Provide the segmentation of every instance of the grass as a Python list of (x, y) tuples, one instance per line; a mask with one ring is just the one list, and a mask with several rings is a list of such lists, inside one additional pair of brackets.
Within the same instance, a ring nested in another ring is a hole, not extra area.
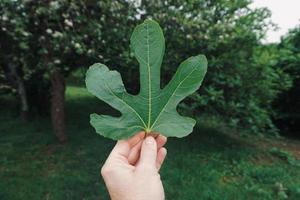
[[(49, 118), (34, 118), (28, 123), (21, 123), (14, 113), (16, 113), (15, 103), (10, 97), (0, 98), (1, 109), (0, 122), (0, 200), (16, 200), (20, 199), (27, 200), (43, 199), (48, 200), (102, 200), (109, 199), (103, 182), (99, 175), (100, 168), (113, 146), (114, 142), (97, 135), (89, 124), (89, 113), (95, 112), (102, 113), (112, 113), (111, 109), (103, 104), (95, 98), (89, 95), (84, 88), (76, 86), (69, 86), (67, 90), (66, 104), (67, 114), (67, 133), (71, 142), (63, 146), (58, 144), (52, 132)], [(273, 148), (269, 147), (261, 148), (265, 143), (259, 138), (251, 137), (244, 139), (226, 134), (223, 128), (207, 120), (199, 122), (193, 134), (183, 139), (176, 139), (170, 138), (167, 145), (168, 153), (167, 159), (161, 171), (161, 177), (164, 184), (167, 200), (187, 200), (210, 199), (214, 200), (255, 199), (300, 199), (300, 169), (298, 160), (294, 158), (292, 154), (277, 147)], [(276, 139), (268, 139), (272, 141)]]

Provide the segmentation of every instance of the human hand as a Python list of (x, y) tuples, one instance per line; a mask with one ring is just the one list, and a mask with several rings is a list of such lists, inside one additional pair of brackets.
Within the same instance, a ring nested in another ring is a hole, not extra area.
[(162, 183), (160, 179), (159, 170), (166, 156), (167, 150), (163, 147), (168, 139), (161, 135), (157, 136), (155, 140), (153, 136), (147, 136), (144, 140), (145, 132), (140, 132), (128, 140), (119, 140), (107, 159), (101, 170), (102, 175), (112, 200), (164, 200), (164, 191)]

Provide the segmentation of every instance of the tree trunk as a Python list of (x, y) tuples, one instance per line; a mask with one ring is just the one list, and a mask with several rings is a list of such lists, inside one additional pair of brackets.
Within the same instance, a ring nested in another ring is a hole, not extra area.
[(57, 69), (52, 72), (51, 77), (51, 106), (51, 116), (54, 132), (58, 139), (60, 143), (63, 143), (67, 142), (67, 136), (65, 132), (65, 117), (64, 102), (65, 88), (65, 84), (64, 77), (59, 70), (58, 71)]
[(10, 82), (11, 86), (17, 90), (18, 96), (20, 103), (20, 116), (23, 121), (28, 121), (29, 105), (27, 97), (27, 94), (25, 86), (24, 81), (20, 75), (20, 70), (17, 70), (16, 67), (17, 66), (9, 65), (9, 67), (5, 68), (4, 66), (4, 73), (8, 81)]
[(29, 108), (28, 104), (26, 91), (24, 83), (24, 82), (16, 73), (16, 78), (18, 94), (20, 99), (21, 105), (20, 116), (23, 121), (28, 121), (28, 116)]

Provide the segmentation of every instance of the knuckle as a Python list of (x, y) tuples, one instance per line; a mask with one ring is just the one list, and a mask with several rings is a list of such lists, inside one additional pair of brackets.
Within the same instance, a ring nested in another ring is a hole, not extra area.
[(108, 175), (112, 173), (112, 172), (111, 168), (110, 168), (105, 165), (101, 168), (101, 174), (103, 177)]

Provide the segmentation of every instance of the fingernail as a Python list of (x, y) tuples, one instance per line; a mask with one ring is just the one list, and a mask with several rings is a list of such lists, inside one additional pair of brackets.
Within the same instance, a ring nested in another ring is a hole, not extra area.
[(154, 144), (155, 141), (153, 137), (152, 136), (148, 136), (147, 138), (146, 136), (145, 142), (147, 145), (151, 145)]

